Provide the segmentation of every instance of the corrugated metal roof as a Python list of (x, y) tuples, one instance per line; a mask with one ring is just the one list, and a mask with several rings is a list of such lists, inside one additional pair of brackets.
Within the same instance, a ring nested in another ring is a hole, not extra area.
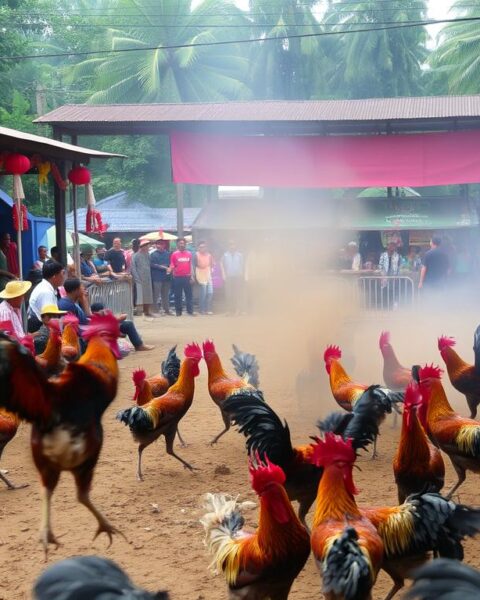
[[(157, 230), (176, 231), (177, 227), (177, 213), (175, 208), (163, 208), (149, 207), (137, 200), (129, 201), (126, 192), (121, 192), (96, 202), (96, 206), (101, 212), (103, 222), (109, 224), (109, 231), (116, 232), (148, 232)], [(190, 229), (201, 209), (194, 207), (184, 208), (184, 229)], [(81, 208), (76, 211), (80, 231), (85, 231), (86, 215), (86, 208)], [(73, 213), (69, 213), (66, 217), (66, 229), (73, 229)]]
[(64, 123), (159, 123), (242, 121), (249, 122), (268, 121), (361, 121), (407, 119), (432, 119), (474, 117), (480, 117), (480, 94), (469, 96), (440, 96), (362, 99), (356, 100), (268, 101), (208, 103), (156, 104), (74, 105), (64, 105), (39, 118), (34, 122), (60, 125)]
[(21, 150), (27, 152), (44, 154), (48, 157), (63, 158), (67, 158), (79, 160), (89, 158), (100, 158), (123, 157), (123, 155), (107, 153), (96, 150), (70, 144), (44, 137), (0, 126), (0, 148), (8, 150)]

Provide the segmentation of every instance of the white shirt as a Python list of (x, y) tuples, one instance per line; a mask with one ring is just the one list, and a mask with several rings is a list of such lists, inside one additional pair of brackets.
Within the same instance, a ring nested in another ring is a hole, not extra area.
[(20, 309), (12, 307), (6, 299), (0, 303), (0, 321), (10, 321), (13, 327), (15, 335), (20, 339), (24, 337), (25, 333), (23, 327), (21, 313)]
[(41, 322), (41, 309), (45, 306), (51, 304), (57, 306), (57, 298), (55, 290), (48, 280), (43, 279), (33, 290), (29, 302), (29, 312), (34, 314)]

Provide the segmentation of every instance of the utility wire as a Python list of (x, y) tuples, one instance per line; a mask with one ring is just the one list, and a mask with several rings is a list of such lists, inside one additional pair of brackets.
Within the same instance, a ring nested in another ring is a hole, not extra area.
[(19, 60), (45, 58), (53, 58), (67, 56), (86, 56), (93, 55), (114, 54), (132, 52), (167, 50), (173, 50), (185, 48), (205, 47), (273, 41), (283, 41), (287, 39), (293, 39), (343, 35), (408, 28), (408, 27), (427, 26), (445, 23), (462, 22), (476, 22), (480, 21), (480, 17), (466, 17), (464, 18), (448, 19), (414, 22), (406, 24), (400, 24), (381, 27), (375, 27), (360, 29), (350, 29), (339, 31), (333, 31), (304, 34), (287, 34), (279, 36), (268, 36), (256, 38), (209, 42), (202, 42), (190, 44), (179, 44), (160, 46), (146, 46), (138, 48), (127, 48), (112, 50), (99, 50), (30, 55), (6, 56), (0, 56), (0, 60)]

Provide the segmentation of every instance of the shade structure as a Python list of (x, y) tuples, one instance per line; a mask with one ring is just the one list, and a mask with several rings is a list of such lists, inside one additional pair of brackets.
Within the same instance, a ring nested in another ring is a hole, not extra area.
[(161, 231), (152, 231), (154, 232), (147, 233), (139, 237), (140, 240), (147, 240), (154, 241), (161, 240), (172, 241), (177, 239), (176, 235), (167, 232)]
[(213, 185), (235, 185), (298, 188), (325, 188), (429, 186), (480, 182), (480, 130), (454, 132), (386, 135), (306, 136), (226, 135), (176, 131), (171, 134), (172, 174), (174, 183)]
[[(56, 246), (56, 230), (55, 226), (51, 226), (46, 232), (42, 238), (40, 243), (48, 248), (49, 251), (51, 247)], [(89, 245), (95, 248), (105, 245), (104, 242), (99, 241), (84, 234), (79, 233), (79, 241), (80, 245)], [(73, 249), (73, 237), (72, 239), (73, 231), (71, 230), (66, 230), (66, 245), (69, 250)]]

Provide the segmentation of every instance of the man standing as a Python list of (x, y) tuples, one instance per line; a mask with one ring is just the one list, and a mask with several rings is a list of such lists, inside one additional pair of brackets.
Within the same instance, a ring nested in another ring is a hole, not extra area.
[(0, 304), (0, 321), (10, 321), (12, 325), (15, 334), (18, 339), (22, 339), (25, 335), (22, 320), (21, 308), (25, 295), (31, 287), (31, 282), (15, 280), (8, 282), (4, 290), (0, 292), (0, 299), (2, 300)]
[(105, 260), (109, 262), (111, 266), (114, 273), (118, 274), (125, 273), (126, 269), (126, 264), (125, 255), (121, 243), (121, 239), (117, 237), (113, 241), (111, 250), (110, 248), (105, 255)]
[(156, 247), (155, 251), (150, 256), (150, 263), (154, 297), (154, 306), (160, 303), (165, 315), (171, 315), (169, 304), (169, 297), (171, 285), (171, 276), (169, 273), (170, 260), (171, 256), (167, 248), (167, 243), (164, 239), (155, 241)]
[(237, 315), (240, 311), (242, 303), (244, 276), (245, 271), (243, 254), (237, 250), (235, 242), (231, 240), (228, 245), (228, 249), (224, 254), (221, 261), (222, 272), (225, 283), (225, 290), (227, 306), (227, 315)]
[(19, 275), (18, 252), (16, 243), (11, 241), (11, 237), (9, 233), (6, 232), (0, 235), (0, 248), (4, 254), (6, 258), (7, 262), (7, 267), (8, 271), (16, 277), (20, 276)]
[(28, 313), (28, 330), (31, 334), (35, 332), (42, 326), (41, 315), (41, 310), (46, 305), (57, 305), (57, 289), (64, 284), (65, 276), (65, 270), (62, 264), (52, 260), (44, 264), (42, 273), (43, 277), (42, 281), (34, 288), (30, 297)]
[(420, 278), (418, 286), (419, 289), (425, 288), (430, 289), (440, 289), (445, 285), (447, 277), (450, 268), (448, 256), (441, 247), (442, 239), (438, 236), (433, 236), (430, 243), (431, 248), (425, 255), (420, 273)]
[(135, 284), (137, 293), (136, 300), (136, 307), (143, 305), (144, 316), (148, 318), (156, 317), (152, 312), (153, 298), (153, 293), (149, 253), (150, 241), (146, 239), (140, 241), (139, 251), (132, 256), (131, 271)]
[(0, 248), (0, 291), (2, 291), (10, 280), (15, 279), (15, 276), (8, 270), (8, 266), (6, 256)]
[(383, 308), (396, 308), (398, 301), (398, 283), (394, 284), (396, 280), (388, 280), (387, 277), (394, 277), (399, 275), (400, 271), (401, 259), (400, 255), (397, 251), (397, 244), (393, 241), (388, 241), (387, 248), (381, 255), (379, 261), (379, 268), (385, 278), (381, 282)]
[(193, 304), (192, 285), (193, 281), (192, 270), (192, 254), (186, 248), (186, 241), (184, 237), (177, 240), (177, 249), (171, 256), (169, 271), (173, 273), (173, 285), (175, 300), (175, 308), (177, 317), (182, 315), (182, 308), (183, 292), (185, 295), (187, 314), (193, 315)]
[(199, 312), (204, 315), (206, 314), (210, 315), (214, 313), (212, 311), (213, 289), (212, 276), (213, 260), (212, 256), (208, 251), (207, 245), (205, 241), (199, 241), (197, 248), (197, 251), (194, 255), (195, 278), (199, 286)]
[(38, 247), (38, 260), (34, 262), (33, 267), (33, 268), (37, 270), (42, 271), (44, 263), (49, 259), (47, 252), (47, 247), (42, 245)]

